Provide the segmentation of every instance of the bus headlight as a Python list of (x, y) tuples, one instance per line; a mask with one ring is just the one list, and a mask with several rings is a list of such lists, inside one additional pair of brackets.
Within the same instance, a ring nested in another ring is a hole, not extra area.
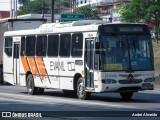
[(154, 78), (148, 78), (143, 81), (145, 82), (154, 82)]
[(113, 79), (104, 79), (103, 78), (102, 83), (111, 84), (115, 84), (117, 81)]

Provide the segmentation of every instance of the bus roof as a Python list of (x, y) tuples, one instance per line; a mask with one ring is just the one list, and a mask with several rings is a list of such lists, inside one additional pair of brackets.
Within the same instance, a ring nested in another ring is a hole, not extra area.
[(105, 21), (95, 20), (80, 20), (82, 21), (67, 22), (63, 23), (65, 22), (59, 23), (49, 23), (41, 25), (39, 28), (35, 29), (25, 30), (13, 31), (9, 31), (4, 33), (4, 36), (19, 36), (31, 35), (50, 34), (64, 33), (73, 32), (89, 32), (98, 31), (98, 26), (103, 25), (120, 24), (134, 24), (132, 23), (106, 23)]

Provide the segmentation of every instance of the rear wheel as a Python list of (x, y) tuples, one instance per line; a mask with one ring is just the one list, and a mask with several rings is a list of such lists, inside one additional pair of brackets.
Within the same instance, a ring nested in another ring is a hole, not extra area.
[(82, 77), (78, 79), (77, 86), (77, 94), (78, 98), (83, 100), (88, 99), (91, 95), (91, 93), (90, 92), (86, 92), (85, 89), (85, 82), (84, 77), (83, 79)]
[(35, 87), (34, 82), (33, 76), (30, 74), (27, 76), (27, 88), (28, 94), (34, 95), (37, 94), (37, 89), (39, 88)]
[(130, 100), (133, 95), (133, 92), (124, 93), (126, 92), (122, 93), (120, 93), (121, 97), (125, 100)]
[(34, 83), (34, 79), (32, 75), (31, 74), (27, 76), (27, 88), (28, 94), (34, 95), (39, 94), (43, 94), (44, 92), (44, 88), (41, 88), (35, 87)]

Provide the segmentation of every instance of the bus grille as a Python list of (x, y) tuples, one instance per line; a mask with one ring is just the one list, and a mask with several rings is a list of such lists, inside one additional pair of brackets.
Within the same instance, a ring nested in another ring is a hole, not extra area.
[(119, 83), (122, 84), (132, 84), (141, 83), (142, 81), (142, 79), (135, 79), (131, 80), (119, 80)]

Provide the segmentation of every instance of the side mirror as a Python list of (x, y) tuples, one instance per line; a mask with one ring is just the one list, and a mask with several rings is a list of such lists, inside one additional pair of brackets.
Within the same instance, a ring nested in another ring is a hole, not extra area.
[(95, 52), (96, 54), (100, 54), (100, 46), (99, 42), (96, 42), (95, 45)]

